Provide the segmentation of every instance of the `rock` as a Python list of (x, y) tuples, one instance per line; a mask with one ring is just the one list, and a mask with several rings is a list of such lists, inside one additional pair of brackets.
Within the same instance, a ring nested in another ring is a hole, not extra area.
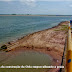
[(8, 46), (5, 45), (1, 46), (1, 49), (7, 49), (7, 47)]
[(47, 51), (51, 51), (52, 49), (49, 47), (47, 47)]

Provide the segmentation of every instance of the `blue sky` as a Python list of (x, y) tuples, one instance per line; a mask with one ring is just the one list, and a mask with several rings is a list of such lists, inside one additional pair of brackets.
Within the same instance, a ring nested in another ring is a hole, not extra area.
[(46, 1), (40, 0), (41, 1), (33, 0), (23, 0), (25, 1), (20, 0), (16, 1), (12, 0), (1, 0), (3, 1), (0, 0), (0, 14), (42, 14), (55, 15), (72, 15), (72, 1), (61, 1), (57, 0), (59, 1), (51, 0), (53, 1), (49, 0), (51, 1), (47, 0), (49, 1), (45, 0)]

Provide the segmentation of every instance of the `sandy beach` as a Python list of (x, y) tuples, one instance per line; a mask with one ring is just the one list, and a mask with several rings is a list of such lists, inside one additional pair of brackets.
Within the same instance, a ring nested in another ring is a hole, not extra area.
[[(49, 29), (44, 30), (33, 33), (25, 36), (15, 41), (13, 41), (6, 43), (7, 49), (5, 50), (9, 56), (9, 54), (12, 55), (10, 54), (15, 54), (15, 55), (26, 50), (31, 50), (45, 53), (51, 56), (53, 60), (52, 63), (53, 61), (52, 65), (58, 66), (56, 65), (61, 65), (62, 58), (63, 54), (65, 41), (67, 35), (68, 27), (68, 23), (70, 22), (67, 21), (65, 21), (58, 24), (58, 25)], [(50, 71), (46, 71), (49, 72), (58, 72), (59, 69), (51, 69)]]

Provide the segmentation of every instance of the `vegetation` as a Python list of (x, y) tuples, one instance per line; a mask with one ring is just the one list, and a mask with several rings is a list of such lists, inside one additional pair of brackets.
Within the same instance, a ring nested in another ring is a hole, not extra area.
[(56, 29), (53, 31), (67, 31), (68, 29), (68, 25), (61, 25), (61, 28), (60, 29)]
[(7, 49), (7, 47), (8, 46), (5, 45), (1, 46), (1, 49)]
[(63, 30), (67, 31), (68, 29), (68, 25), (62, 25), (61, 31), (62, 30), (63, 32)]
[(17, 14), (13, 14), (11, 15), (15, 15)]
[(60, 29), (56, 29), (53, 31), (60, 31)]

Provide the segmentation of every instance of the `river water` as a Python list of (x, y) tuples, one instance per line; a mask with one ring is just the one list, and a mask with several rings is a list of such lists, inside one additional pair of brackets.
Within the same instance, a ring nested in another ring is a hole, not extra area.
[(72, 19), (72, 17), (70, 16), (66, 17), (66, 16), (63, 17), (59, 16), (61, 17), (57, 16), (59, 17), (55, 16), (0, 16), (0, 45), (5, 43), (9, 41), (15, 40), (21, 37), (31, 33), (46, 29), (50, 28), (54, 26), (58, 25), (58, 23), (60, 23), (62, 21), (68, 21)]

